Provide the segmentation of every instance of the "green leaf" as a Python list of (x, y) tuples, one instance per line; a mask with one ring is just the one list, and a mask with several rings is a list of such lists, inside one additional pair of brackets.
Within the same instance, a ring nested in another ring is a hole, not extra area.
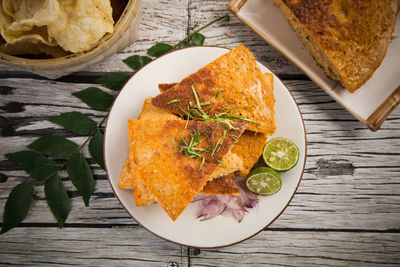
[(78, 92), (72, 93), (72, 95), (78, 98), (91, 107), (98, 110), (107, 111), (112, 104), (114, 100), (114, 96), (96, 87), (90, 87), (88, 88)]
[(66, 190), (57, 172), (51, 178), (47, 179), (44, 187), (47, 203), (56, 219), (60, 228), (63, 228), (64, 223), (67, 218), (70, 211), (70, 203), (68, 195)]
[(67, 173), (73, 184), (83, 198), (86, 207), (89, 205), (89, 200), (94, 188), (94, 180), (93, 175), (88, 163), (81, 153), (79, 153), (72, 157), (69, 161), (66, 167)]
[(96, 80), (96, 83), (98, 83), (105, 87), (110, 89), (113, 90), (120, 90), (130, 77), (129, 75), (119, 72), (112, 72), (106, 74), (100, 78)]
[(135, 70), (138, 70), (151, 61), (152, 61), (152, 59), (146, 56), (143, 56), (135, 55), (129, 57), (122, 61), (126, 64), (131, 68)]
[(89, 151), (93, 159), (104, 169), (105, 169), (104, 165), (103, 148), (103, 143), (104, 137), (102, 133), (101, 133), (99, 129), (97, 129), (97, 130), (93, 137), (92, 137), (88, 147), (89, 149)]
[(32, 149), (54, 158), (61, 159), (67, 159), (75, 153), (78, 148), (77, 144), (65, 138), (60, 136), (50, 135), (46, 135), (41, 137), (29, 145), (28, 144), (28, 148)]
[(172, 49), (172, 46), (164, 43), (159, 43), (157, 44), (152, 46), (147, 52), (150, 56), (158, 57), (166, 53)]
[(13, 189), (10, 193), (5, 206), (3, 220), (3, 225), (0, 234), (2, 234), (8, 231), (18, 225), (22, 221), (23, 221), (27, 214), (33, 197), (34, 191), (34, 185), (26, 183), (22, 183), (13, 188)]
[(40, 180), (44, 180), (50, 178), (57, 170), (60, 166), (54, 161), (49, 159), (41, 154), (34, 151), (18, 151), (20, 152), (10, 153), (5, 155), (7, 158), (24, 170), (32, 177)]
[(59, 125), (70, 131), (71, 131), (77, 134), (83, 135), (87, 135), (91, 133), (96, 126), (96, 122), (91, 119), (87, 116), (79, 112), (67, 112), (51, 118), (48, 120)]
[(180, 42), (177, 47), (178, 48), (184, 48), (190, 46), (189, 42), (187, 40), (183, 40), (185, 41)]
[(194, 33), (191, 37), (192, 42), (196, 45), (202, 45), (204, 44), (205, 36), (200, 33)]

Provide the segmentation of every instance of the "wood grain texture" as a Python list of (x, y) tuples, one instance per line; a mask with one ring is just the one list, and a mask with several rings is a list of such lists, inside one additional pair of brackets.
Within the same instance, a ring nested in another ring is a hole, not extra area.
[(325, 233), (311, 231), (303, 232), (286, 232), (264, 231), (255, 237), (240, 244), (225, 248), (206, 250), (201, 250), (200, 254), (191, 258), (191, 266), (398, 266), (400, 259), (400, 249), (398, 243), (400, 237), (400, 233), (360, 233), (348, 232), (344, 233), (336, 232)]
[(70, 265), (85, 266), (166, 266), (170, 262), (174, 262), (178, 264), (182, 267), (188, 266), (187, 255), (187, 249), (155, 237), (142, 228), (134, 227), (118, 227), (98, 229), (88, 228), (72, 228), (59, 230), (55, 228), (37, 227), (33, 233), (31, 228), (21, 227), (6, 235), (0, 237), (0, 244), (2, 248), (0, 255), (0, 265), (56, 266)]
[[(305, 173), (299, 189), (288, 209), (271, 227), (290, 228), (361, 229), (390, 229), (399, 227), (399, 221), (396, 215), (400, 214), (400, 184), (398, 180), (400, 173), (400, 141), (400, 110), (395, 110), (379, 132), (373, 133), (354, 118), (313, 83), (314, 82), (293, 80), (285, 82), (297, 100), (305, 121), (308, 143), (308, 156)], [(1, 84), (12, 89), (10, 94), (2, 95), (0, 105), (3, 109), (2, 115), (12, 127), (12, 135), (0, 137), (0, 145), (5, 152), (12, 152), (24, 149), (31, 142), (45, 133), (53, 133), (65, 136), (78, 143), (82, 143), (85, 138), (76, 136), (47, 121), (46, 118), (67, 111), (76, 110), (88, 115), (97, 121), (106, 113), (92, 110), (70, 94), (94, 84), (54, 82), (21, 78), (19, 79), (1, 79)], [(66, 223), (94, 223), (99, 222), (113, 224), (136, 224), (122, 208), (114, 196), (103, 171), (91, 161), (95, 171), (97, 181), (94, 195), (89, 208), (84, 208), (80, 197), (69, 182), (65, 183), (73, 199), (72, 211)], [(12, 187), (24, 179), (28, 178), (26, 174), (0, 155), (0, 172), (10, 177), (6, 183), (0, 183), (0, 198), (5, 199)], [(38, 188), (36, 201), (25, 222), (32, 223), (55, 222), (47, 207), (42, 189)], [(19, 103), (19, 109), (11, 112), (6, 107), (11, 103)], [(0, 204), (0, 211), (4, 204), (3, 200)], [(320, 220), (313, 220), (316, 215)], [(84, 153), (89, 158), (88, 152)]]
[[(155, 266), (166, 266), (171, 260), (182, 266), (319, 266), (394, 266), (400, 262), (400, 219), (400, 108), (395, 109), (378, 132), (373, 133), (359, 122), (282, 56), (233, 16), (230, 22), (220, 22), (204, 31), (207, 44), (232, 48), (242, 43), (249, 47), (258, 59), (279, 75), (295, 97), (303, 116), (307, 133), (308, 155), (304, 176), (296, 194), (286, 211), (266, 230), (245, 242), (226, 248), (201, 250), (184, 248), (162, 240), (146, 231), (133, 220), (121, 206), (111, 190), (105, 172), (95, 164), (85, 149), (84, 154), (94, 171), (96, 182), (95, 190), (90, 202), (90, 207), (84, 207), (82, 199), (66, 177), (66, 172), (60, 172), (72, 201), (72, 208), (64, 229), (59, 230), (44, 198), (43, 186), (36, 188), (34, 202), (23, 224), (0, 237), (0, 264), (30, 265)], [(4, 157), (5, 153), (21, 150), (37, 138), (45, 134), (61, 135), (80, 144), (86, 139), (66, 131), (46, 120), (62, 112), (79, 111), (98, 121), (107, 113), (93, 110), (70, 94), (96, 84), (95, 80), (107, 71), (123, 71), (129, 74), (133, 73), (121, 60), (131, 55), (139, 53), (143, 55), (151, 45), (160, 41), (172, 44), (184, 38), (191, 27), (204, 24), (226, 12), (226, 4), (230, 1), (204, 0), (142, 1), (142, 11), (139, 41), (117, 54), (82, 72), (67, 76), (55, 81), (45, 79), (0, 65), (0, 170), (0, 222), (3, 221), (2, 212), (8, 194), (15, 185), (30, 178)]]

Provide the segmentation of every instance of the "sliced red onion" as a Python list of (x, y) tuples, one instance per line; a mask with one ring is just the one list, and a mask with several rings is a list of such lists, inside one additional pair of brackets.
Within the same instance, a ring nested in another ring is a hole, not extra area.
[(240, 194), (238, 197), (238, 199), (239, 203), (245, 207), (250, 208), (254, 208), (258, 202), (258, 198), (256, 194), (248, 190), (245, 183), (245, 178), (241, 176), (237, 176), (233, 178), (239, 188)]
[(203, 202), (202, 201), (203, 206), (203, 210), (202, 208), (200, 215), (197, 217), (201, 220), (207, 220), (219, 215), (222, 214), (226, 207), (224, 203), (220, 201), (214, 196), (210, 196), (210, 200), (211, 199), (205, 206)]
[(244, 210), (232, 210), (232, 213), (235, 218), (236, 218), (239, 223), (241, 222), (244, 217), (246, 211)]
[(246, 209), (254, 208), (258, 202), (257, 195), (253, 193), (248, 190), (245, 184), (245, 178), (240, 176), (236, 176), (233, 180), (237, 183), (240, 193), (238, 197), (227, 195), (207, 195), (199, 194), (193, 199), (193, 203), (199, 201), (201, 202), (202, 209), (198, 218), (201, 220), (207, 220), (215, 217), (221, 214), (226, 211), (230, 211), (235, 218), (240, 222), (241, 222), (245, 214), (248, 210)]

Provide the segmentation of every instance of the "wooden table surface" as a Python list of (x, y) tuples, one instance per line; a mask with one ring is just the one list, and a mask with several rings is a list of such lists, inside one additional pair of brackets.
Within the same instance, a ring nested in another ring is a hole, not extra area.
[[(202, 32), (207, 37), (205, 44), (231, 48), (244, 43), (255, 55), (257, 59), (266, 65), (282, 79), (295, 97), (303, 116), (307, 133), (308, 147), (307, 163), (301, 184), (287, 209), (273, 224), (254, 237), (236, 245), (217, 249), (196, 249), (184, 247), (165, 241), (144, 230), (127, 214), (113, 194), (104, 171), (98, 167), (86, 152), (86, 156), (94, 169), (96, 184), (90, 207), (84, 207), (81, 198), (70, 183), (65, 181), (69, 193), (72, 198), (71, 212), (63, 229), (59, 229), (46, 204), (42, 187), (37, 188), (32, 206), (27, 217), (20, 226), (0, 236), (0, 264), (31, 265), (49, 266), (54, 265), (135, 266), (304, 266), (322, 265), (373, 266), (394, 266), (400, 264), (400, 108), (395, 109), (378, 132), (372, 132), (359, 122), (298, 69), (259, 37), (232, 16), (230, 21), (220, 22)], [(142, 0), (140, 39), (121, 52), (85, 70), (56, 80), (50, 80), (31, 74), (0, 65), (0, 198), (0, 210), (2, 211), (9, 192), (17, 183), (30, 178), (5, 158), (4, 154), (25, 149), (28, 144), (44, 134), (56, 134), (65, 136), (81, 144), (84, 139), (68, 132), (48, 122), (48, 117), (69, 111), (79, 111), (98, 121), (105, 113), (91, 109), (70, 94), (93, 85), (95, 80), (109, 70), (133, 73), (121, 60), (133, 54), (144, 54), (149, 47), (160, 41), (173, 44), (184, 38), (193, 25), (202, 25), (225, 13), (228, 1), (206, 0)]]

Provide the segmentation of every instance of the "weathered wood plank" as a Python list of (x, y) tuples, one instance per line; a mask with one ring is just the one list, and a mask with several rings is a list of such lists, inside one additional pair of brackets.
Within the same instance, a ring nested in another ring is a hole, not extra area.
[[(400, 158), (398, 154), (400, 143), (400, 110), (396, 109), (378, 132), (372, 133), (335, 102), (312, 82), (292, 80), (285, 82), (297, 100), (303, 115), (307, 132), (308, 146), (308, 156), (304, 178), (291, 204), (284, 213), (272, 226), (276, 228), (372, 229), (386, 230), (399, 227), (398, 215), (400, 214), (400, 184), (397, 178), (400, 176)], [(14, 133), (0, 138), (0, 146), (4, 153), (17, 151), (23, 149), (34, 140), (45, 133), (54, 133), (66, 136), (77, 143), (82, 143), (85, 138), (75, 136), (46, 121), (46, 118), (66, 111), (77, 110), (89, 115), (98, 121), (106, 112), (93, 111), (70, 94), (95, 84), (69, 83), (30, 79), (0, 79), (1, 84), (9, 88), (9, 94), (5, 94), (0, 98), (1, 116), (5, 117), (12, 126)], [(122, 208), (114, 196), (103, 171), (94, 164), (97, 182), (95, 192), (90, 208), (84, 208), (81, 199), (70, 183), (66, 183), (68, 189), (74, 198), (68, 223), (136, 224)], [(6, 183), (0, 183), (0, 210), (2, 210), (7, 196), (13, 186), (27, 178), (26, 174), (7, 161), (1, 153), (0, 158), (0, 172), (10, 177)], [(34, 223), (55, 222), (44, 200), (42, 189), (38, 189), (36, 201), (25, 222)], [(23, 108), (18, 111), (9, 112), (6, 107), (13, 102), (19, 103)], [(86, 149), (84, 154), (89, 158)]]
[[(400, 110), (396, 109), (378, 132), (372, 133), (312, 82), (305, 79), (300, 71), (233, 16), (229, 22), (221, 22), (202, 32), (207, 36), (206, 44), (232, 48), (242, 43), (248, 46), (258, 59), (282, 77), (292, 79), (285, 81), (299, 104), (305, 121), (308, 143), (308, 157), (304, 176), (297, 193), (288, 208), (271, 227), (245, 242), (227, 248), (198, 250), (183, 248), (153, 236), (137, 224), (123, 209), (111, 190), (104, 171), (96, 165), (85, 150), (84, 154), (88, 158), (95, 172), (96, 186), (89, 207), (84, 207), (82, 199), (68, 180), (63, 180), (72, 199), (72, 209), (64, 229), (58, 229), (54, 219), (47, 206), (42, 187), (36, 189), (35, 200), (24, 224), (0, 236), (1, 251), (0, 264), (31, 265), (78, 265), (113, 266), (118, 265), (149, 266), (166, 266), (171, 260), (182, 266), (290, 266), (294, 265), (353, 266), (396, 266), (400, 261), (399, 225), (400, 205), (399, 197), (400, 193)], [(228, 0), (181, 0), (165, 1), (147, 0), (142, 2), (142, 10), (140, 39), (125, 50), (89, 68), (87, 72), (70, 76), (58, 81), (47, 81), (26, 73), (16, 72), (0, 64), (0, 118), (0, 221), (8, 193), (16, 184), (30, 178), (5, 158), (4, 153), (21, 150), (38, 137), (50, 133), (65, 136), (79, 144), (85, 140), (46, 121), (47, 117), (68, 111), (77, 110), (98, 121), (107, 113), (93, 110), (70, 94), (93, 85), (94, 79), (104, 72), (113, 71), (132, 72), (121, 60), (135, 53), (145, 54), (147, 49), (157, 42), (175, 43), (186, 36), (188, 29), (198, 24), (202, 25), (225, 13)], [(64, 171), (60, 176), (67, 177)]]
[(191, 266), (398, 266), (400, 259), (400, 244), (398, 241), (400, 237), (400, 233), (377, 233), (341, 232), (318, 232), (310, 231), (302, 232), (292, 231), (288, 232), (274, 231), (264, 231), (256, 236), (242, 243), (229, 247), (217, 249), (204, 249), (196, 256), (191, 257)]
[(54, 266), (70, 265), (87, 266), (167, 266), (169, 262), (174, 262), (183, 267), (188, 265), (187, 249), (163, 240), (155, 236), (143, 229), (138, 227), (134, 226), (130, 227), (96, 228), (68, 228), (60, 229), (41, 227), (36, 227), (33, 232), (31, 228), (17, 228), (0, 237), (0, 244), (2, 248), (0, 254), (0, 265)]

